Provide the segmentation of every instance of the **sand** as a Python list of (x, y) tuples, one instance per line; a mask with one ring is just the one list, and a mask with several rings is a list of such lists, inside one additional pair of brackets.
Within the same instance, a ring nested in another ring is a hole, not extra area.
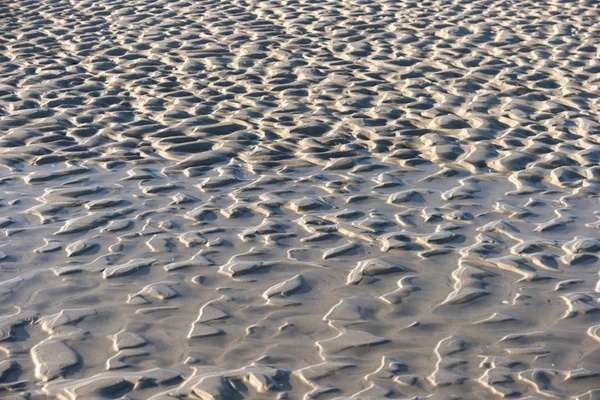
[(0, 4), (0, 397), (18, 399), (431, 399), (600, 399), (600, 207), (600, 6), (596, 0), (430, 0), (284, 0), (280, 1), (130, 0), (14, 0)]

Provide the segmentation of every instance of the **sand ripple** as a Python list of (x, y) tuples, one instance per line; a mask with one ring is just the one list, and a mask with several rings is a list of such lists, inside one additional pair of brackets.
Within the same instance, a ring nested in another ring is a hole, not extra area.
[(282, 1), (208, 0), (15, 0), (0, 3), (0, 339), (0, 397), (42, 399), (383, 399), (600, 398), (600, 249), (598, 200), (600, 192), (600, 10), (596, 0), (431, 0), (286, 0)]

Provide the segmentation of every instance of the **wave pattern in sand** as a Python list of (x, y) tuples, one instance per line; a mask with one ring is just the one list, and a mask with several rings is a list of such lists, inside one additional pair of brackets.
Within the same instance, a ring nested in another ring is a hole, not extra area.
[(0, 228), (4, 236), (0, 241), (0, 397), (78, 399), (383, 399), (600, 398), (600, 284), (598, 275), (600, 162), (600, 11), (597, 1), (369, 0), (198, 1), (194, 0), (17, 0), (0, 4)]

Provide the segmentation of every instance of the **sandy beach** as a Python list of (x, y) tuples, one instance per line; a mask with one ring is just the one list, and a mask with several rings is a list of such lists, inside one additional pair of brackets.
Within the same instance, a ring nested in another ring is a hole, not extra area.
[(0, 399), (307, 400), (600, 399), (600, 3), (596, 0), (95, 0), (1, 0), (0, 6)]

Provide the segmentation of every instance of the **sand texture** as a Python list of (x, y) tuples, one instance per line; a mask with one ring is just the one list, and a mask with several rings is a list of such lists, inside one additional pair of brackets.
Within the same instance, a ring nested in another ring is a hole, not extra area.
[(600, 1), (589, 0), (1, 0), (0, 11), (0, 398), (81, 400), (404, 399), (600, 399)]

